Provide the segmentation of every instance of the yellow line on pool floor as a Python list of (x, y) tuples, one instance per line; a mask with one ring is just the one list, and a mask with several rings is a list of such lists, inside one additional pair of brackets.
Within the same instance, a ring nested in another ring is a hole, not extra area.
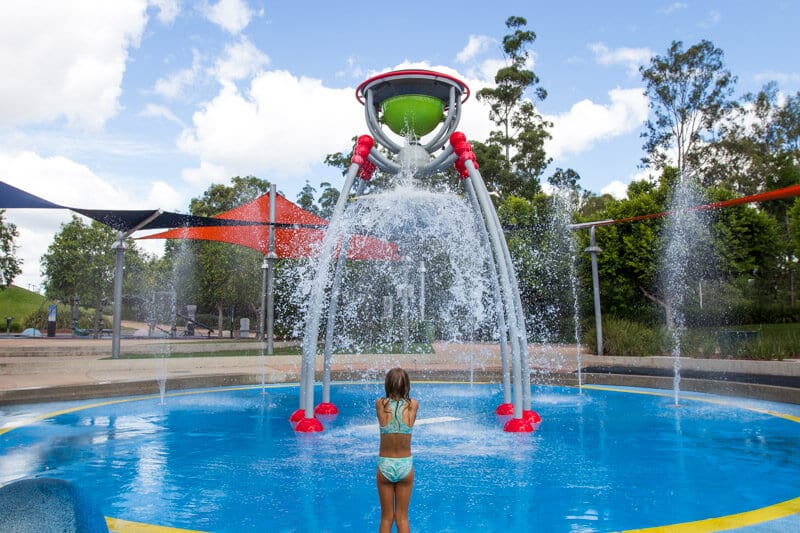
[(624, 533), (707, 533), (723, 531), (760, 524), (769, 521), (783, 518), (800, 513), (800, 497), (751, 511), (690, 522), (627, 531)]
[(130, 521), (109, 517), (105, 517), (108, 528), (113, 533), (205, 533), (201, 531), (169, 527)]

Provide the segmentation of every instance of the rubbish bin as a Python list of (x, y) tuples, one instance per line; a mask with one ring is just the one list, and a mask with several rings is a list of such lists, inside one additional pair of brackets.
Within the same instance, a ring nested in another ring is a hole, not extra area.
[(240, 338), (249, 338), (249, 322), (250, 324), (249, 318), (240, 318)]

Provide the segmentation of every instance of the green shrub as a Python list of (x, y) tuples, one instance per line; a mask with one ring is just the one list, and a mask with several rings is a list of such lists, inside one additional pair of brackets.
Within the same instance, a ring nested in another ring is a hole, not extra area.
[[(668, 346), (666, 332), (664, 328), (648, 326), (628, 320), (613, 318), (603, 320), (603, 343), (605, 355), (634, 356), (644, 356), (661, 355), (666, 352), (666, 347)], [(596, 330), (593, 326), (587, 330), (584, 336), (585, 342), (593, 352), (597, 353), (596, 338)]]

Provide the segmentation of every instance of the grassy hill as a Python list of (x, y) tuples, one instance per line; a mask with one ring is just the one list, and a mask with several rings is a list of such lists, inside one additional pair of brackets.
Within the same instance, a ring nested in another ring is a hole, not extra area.
[(21, 324), (24, 319), (42, 307), (46, 307), (48, 303), (45, 297), (37, 293), (12, 285), (4, 290), (0, 290), (0, 333), (5, 333), (6, 327), (6, 317), (13, 317), (12, 327), (11, 331), (21, 331)]

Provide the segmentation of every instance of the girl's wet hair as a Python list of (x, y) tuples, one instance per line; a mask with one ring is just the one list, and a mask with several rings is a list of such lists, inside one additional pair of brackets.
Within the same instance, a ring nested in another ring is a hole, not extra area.
[(410, 380), (408, 374), (404, 369), (397, 367), (388, 371), (385, 380), (385, 392), (387, 398), (400, 399), (409, 399), (410, 387)]

